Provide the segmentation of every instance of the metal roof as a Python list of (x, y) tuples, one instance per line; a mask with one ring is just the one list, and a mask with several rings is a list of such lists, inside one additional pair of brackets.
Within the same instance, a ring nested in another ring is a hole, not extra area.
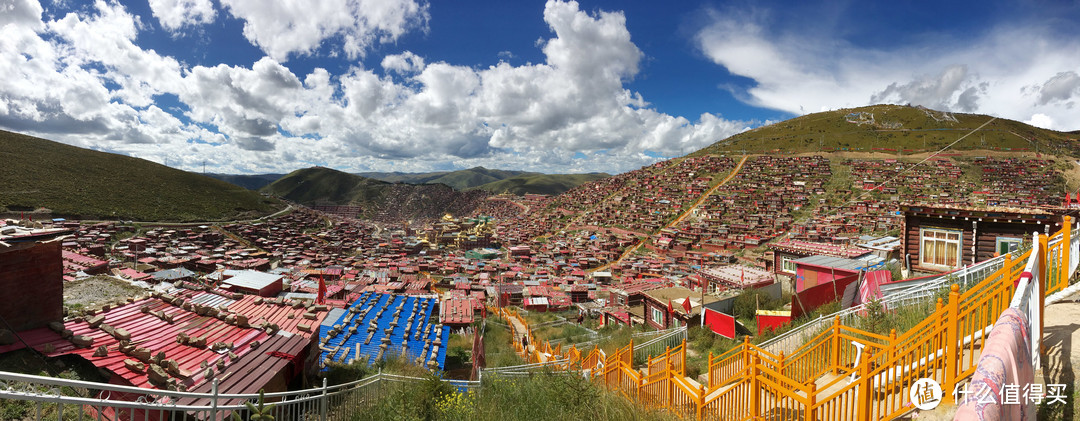
[(872, 265), (866, 261), (819, 255), (815, 255), (793, 260), (797, 264), (804, 264), (850, 271), (858, 271)]
[(223, 274), (233, 276), (222, 281), (227, 284), (255, 290), (260, 290), (270, 285), (283, 279), (284, 275), (278, 275), (262, 272), (250, 270), (235, 271), (227, 270)]

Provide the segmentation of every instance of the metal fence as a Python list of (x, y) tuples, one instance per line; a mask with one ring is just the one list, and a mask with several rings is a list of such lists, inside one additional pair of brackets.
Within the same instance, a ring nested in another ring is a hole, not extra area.
[[(657, 332), (646, 332), (653, 335), (646, 335), (642, 334), (640, 337), (645, 337), (652, 336), (652, 338), (641, 342), (633, 347), (633, 356), (635, 361), (642, 361), (646, 360), (652, 356), (656, 356), (662, 354), (671, 348), (675, 348), (681, 344), (687, 339), (687, 326), (658, 331), (660, 334), (656, 335)], [(635, 335), (635, 342), (639, 337)]]
[[(216, 379), (210, 393), (195, 393), (148, 389), (5, 372), (0, 372), (0, 400), (9, 406), (19, 401), (26, 403), (18, 408), (13, 408), (5, 416), (36, 420), (208, 420), (229, 420), (235, 415), (246, 420), (254, 415), (247, 404), (259, 401), (259, 394), (218, 394)], [(270, 408), (266, 411), (278, 421), (341, 420), (362, 420), (367, 407), (408, 384), (426, 379), (382, 373), (364, 379), (340, 385), (328, 386), (324, 380), (322, 387), (295, 391), (264, 394), (264, 401)], [(479, 390), (480, 381), (447, 381), (460, 391)]]
[[(935, 277), (921, 279), (897, 289), (889, 290), (885, 288), (881, 302), (888, 308), (898, 308), (928, 302), (938, 295), (940, 291), (954, 284), (959, 285), (962, 291), (982, 280), (1005, 265), (1006, 256), (1016, 258), (1029, 250), (1032, 245), (1028, 244), (1015, 251), (945, 274)], [(856, 318), (865, 311), (865, 304), (860, 304), (834, 313), (822, 316), (761, 343), (758, 347), (775, 354), (782, 352), (789, 354), (809, 340), (832, 326), (835, 318), (839, 316), (842, 324), (853, 325)]]

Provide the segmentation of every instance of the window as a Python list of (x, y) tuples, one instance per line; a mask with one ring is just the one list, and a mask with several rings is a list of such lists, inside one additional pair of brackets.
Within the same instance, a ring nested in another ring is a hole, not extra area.
[(664, 312), (659, 309), (654, 307), (650, 307), (651, 309), (651, 318), (653, 322), (663, 325), (664, 321)]
[(996, 241), (996, 245), (995, 249), (998, 254), (1005, 254), (1016, 250), (1019, 248), (1023, 241), (1021, 238), (1009, 237), (997, 237)]
[(962, 253), (961, 240), (962, 236), (961, 231), (930, 228), (924, 228), (920, 230), (921, 243), (920, 252), (920, 263), (925, 266), (947, 269), (959, 267), (960, 265)]
[(781, 269), (783, 272), (792, 273), (792, 274), (796, 273), (796, 265), (795, 260), (789, 256), (781, 256)]

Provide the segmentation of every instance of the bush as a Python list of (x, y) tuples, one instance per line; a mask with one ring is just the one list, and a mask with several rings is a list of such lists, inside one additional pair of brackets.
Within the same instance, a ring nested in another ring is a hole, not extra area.
[(733, 306), (733, 315), (737, 318), (747, 320), (754, 319), (758, 308), (765, 309), (773, 309), (781, 307), (784, 304), (778, 300), (774, 300), (769, 294), (762, 290), (753, 288), (749, 288), (741, 291), (739, 295), (735, 298)]

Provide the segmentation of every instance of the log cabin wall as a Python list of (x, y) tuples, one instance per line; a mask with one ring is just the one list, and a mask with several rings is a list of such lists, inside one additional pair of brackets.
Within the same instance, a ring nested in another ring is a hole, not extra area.
[(1041, 223), (1028, 223), (1024, 224), (1016, 223), (988, 222), (984, 221), (978, 223), (978, 227), (976, 251), (976, 262), (993, 258), (998, 254), (997, 245), (997, 240), (1002, 237), (1022, 239), (1026, 243), (1030, 243), (1033, 231), (1042, 234), (1055, 232), (1060, 229), (1060, 221)]
[(1018, 239), (1029, 243), (1033, 232), (1044, 234), (1055, 232), (1060, 229), (1064, 214), (1075, 214), (1075, 210), (1062, 210), (1053, 214), (1038, 212), (1032, 214), (1014, 213), (1008, 218), (1003, 218), (1000, 214), (991, 216), (965, 216), (987, 214), (988, 211), (944, 209), (903, 206), (904, 218), (901, 223), (904, 236), (902, 243), (902, 254), (912, 269), (927, 272), (945, 272), (941, 267), (926, 267), (921, 264), (921, 228), (936, 228), (961, 231), (962, 260), (959, 266), (964, 266), (990, 259), (998, 254), (998, 238)]
[(961, 261), (960, 266), (971, 264), (973, 255), (972, 248), (974, 244), (974, 228), (972, 222), (961, 219), (952, 219), (948, 217), (905, 215), (904, 226), (904, 257), (910, 259), (911, 268), (918, 271), (931, 272), (945, 272), (942, 269), (922, 266), (920, 257), (921, 241), (920, 232), (922, 228), (936, 228), (961, 231)]

